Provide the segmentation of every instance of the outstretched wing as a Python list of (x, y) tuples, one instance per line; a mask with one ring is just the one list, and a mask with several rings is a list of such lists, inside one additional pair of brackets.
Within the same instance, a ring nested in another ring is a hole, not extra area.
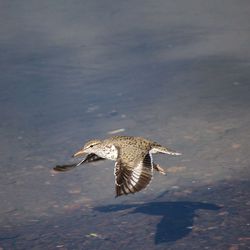
[(73, 164), (63, 165), (58, 165), (55, 167), (53, 169), (58, 172), (63, 172), (68, 171), (79, 166), (84, 163), (92, 162), (101, 160), (105, 160), (105, 159), (100, 157), (93, 153), (89, 154), (81, 161), (81, 162)]
[(83, 162), (84, 163), (89, 162), (93, 162), (101, 160), (105, 160), (105, 158), (100, 157), (97, 155), (93, 153), (91, 153), (87, 155)]
[(115, 165), (115, 173), (116, 197), (123, 195), (126, 195), (132, 193), (138, 192), (146, 187), (150, 182), (152, 177), (153, 169), (152, 158), (150, 154), (148, 152), (142, 161), (137, 162), (134, 166), (130, 166), (126, 163), (122, 161), (123, 160), (118, 158), (118, 159)]

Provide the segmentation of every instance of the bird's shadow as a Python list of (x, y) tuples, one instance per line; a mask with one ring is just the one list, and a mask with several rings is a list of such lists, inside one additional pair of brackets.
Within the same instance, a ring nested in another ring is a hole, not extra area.
[(166, 242), (170, 242), (175, 241), (182, 238), (188, 234), (192, 231), (193, 223), (195, 215), (196, 210), (202, 209), (207, 210), (217, 210), (222, 208), (214, 204), (199, 202), (179, 201), (174, 202), (152, 202), (144, 204), (114, 205), (101, 206), (95, 208), (97, 211), (106, 213), (125, 210), (129, 209), (129, 214), (134, 213), (141, 213), (156, 216), (160, 216), (161, 218), (160, 222), (157, 225), (155, 237), (155, 244), (158, 244)]

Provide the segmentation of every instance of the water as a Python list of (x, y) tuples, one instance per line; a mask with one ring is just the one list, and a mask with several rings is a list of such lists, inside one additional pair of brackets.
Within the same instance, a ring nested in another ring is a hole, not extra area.
[[(205, 2), (194, 0), (188, 2), (180, 1), (128, 1), (124, 2), (112, 1), (62, 1), (58, 2), (2, 1), (0, 11), (0, 116), (0, 153), (1, 157), (0, 194), (0, 249), (174, 249), (249, 249), (249, 147), (250, 68), (249, 29), (250, 4), (246, 1), (213, 1)], [(82, 146), (86, 140), (93, 138), (104, 138), (117, 129), (125, 130), (119, 134), (143, 136), (152, 139), (183, 153), (181, 157), (156, 156), (155, 160), (169, 171), (166, 177), (156, 173), (149, 188), (137, 194), (114, 199), (113, 162), (105, 161), (60, 174), (52, 172), (53, 165), (73, 162), (70, 156)]]

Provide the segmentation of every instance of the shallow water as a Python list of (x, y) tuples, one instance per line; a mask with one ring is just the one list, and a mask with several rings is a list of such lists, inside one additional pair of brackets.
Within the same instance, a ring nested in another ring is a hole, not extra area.
[[(250, 248), (249, 158), (250, 90), (250, 37), (249, 28), (250, 4), (246, 1), (214, 1), (204, 2), (193, 0), (188, 2), (180, 0), (175, 2), (169, 1), (132, 1), (121, 2), (113, 1), (62, 1), (58, 2), (44, 1), (35, 3), (31, 1), (2, 1), (0, 11), (0, 116), (0, 153), (1, 157), (0, 194), (0, 249), (184, 249), (228, 249), (233, 250)], [(182, 157), (155, 156), (155, 160), (167, 169), (169, 175), (163, 176), (156, 173), (150, 186), (139, 194), (114, 199), (113, 162), (107, 161), (89, 165), (70, 172), (57, 174), (52, 171), (54, 165), (74, 162), (70, 156), (90, 138), (104, 138), (117, 129), (125, 130), (119, 134), (144, 136), (183, 153)]]

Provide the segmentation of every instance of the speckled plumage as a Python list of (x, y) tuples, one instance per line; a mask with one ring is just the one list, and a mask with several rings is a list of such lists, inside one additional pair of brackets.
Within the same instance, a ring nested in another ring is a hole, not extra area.
[[(180, 154), (157, 143), (140, 137), (124, 136), (115, 136), (102, 140), (91, 140), (86, 143), (83, 148), (73, 155), (75, 157), (87, 154), (84, 160), (75, 166), (77, 166), (86, 162), (90, 162), (105, 159), (116, 161), (114, 170), (115, 178), (115, 182), (116, 196), (125, 195), (138, 192), (146, 187), (152, 179), (153, 169), (163, 174), (165, 174), (164, 170), (158, 165), (153, 162), (152, 154), (159, 153), (174, 155), (180, 155)], [(66, 171), (67, 167), (58, 166), (57, 171)]]

